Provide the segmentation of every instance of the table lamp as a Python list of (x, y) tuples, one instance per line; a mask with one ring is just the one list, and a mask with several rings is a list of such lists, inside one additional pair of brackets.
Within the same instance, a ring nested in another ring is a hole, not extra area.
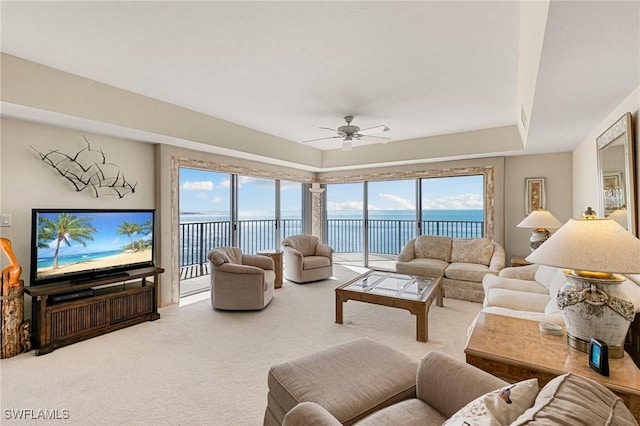
[(520, 228), (533, 228), (532, 234), (530, 238), (530, 247), (532, 252), (545, 242), (551, 235), (549, 229), (559, 229), (563, 224), (552, 214), (548, 211), (541, 209), (532, 212), (516, 226)]
[(635, 308), (630, 298), (623, 290), (621, 284), (626, 279), (618, 274), (634, 274), (640, 272), (640, 241), (616, 222), (609, 219), (570, 219), (551, 236), (546, 242), (526, 258), (528, 262), (569, 269), (564, 272), (568, 282), (558, 291), (557, 302), (566, 323), (568, 344), (572, 347), (584, 352), (588, 352), (590, 339), (595, 338), (605, 342), (609, 346), (609, 358), (622, 358), (624, 354), (624, 343), (629, 326), (635, 316)]

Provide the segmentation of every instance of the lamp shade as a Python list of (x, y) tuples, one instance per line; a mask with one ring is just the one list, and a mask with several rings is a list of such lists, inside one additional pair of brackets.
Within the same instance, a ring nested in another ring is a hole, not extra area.
[(607, 219), (571, 219), (557, 230), (546, 242), (525, 259), (530, 262), (545, 265), (576, 270), (593, 271), (610, 273), (629, 274), (640, 273), (640, 240), (626, 230), (613, 220)]
[(548, 229), (557, 229), (561, 227), (562, 223), (552, 214), (548, 211), (540, 209), (532, 212), (523, 220), (516, 227), (523, 228), (530, 228), (535, 229), (539, 228)]

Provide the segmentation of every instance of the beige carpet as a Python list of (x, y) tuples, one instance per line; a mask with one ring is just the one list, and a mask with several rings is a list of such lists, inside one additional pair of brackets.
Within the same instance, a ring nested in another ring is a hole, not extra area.
[(37, 358), (32, 351), (0, 362), (1, 396), (1, 424), (43, 424), (42, 419), (29, 422), (12, 420), (7, 415), (18, 410), (32, 410), (35, 417), (39, 410), (57, 410), (58, 415), (68, 414), (68, 421), (56, 420), (60, 424), (89, 425), (147, 424), (152, 425), (260, 425), (266, 402), (267, 388), (266, 379), (269, 366), (354, 338), (368, 336), (396, 348), (417, 359), (430, 350), (444, 351), (462, 360), (467, 328), (481, 307), (476, 303), (446, 299), (443, 308), (432, 305), (429, 316), (429, 343), (415, 341), (415, 318), (408, 311), (351, 301), (344, 304), (344, 325), (334, 324), (334, 288), (362, 271), (336, 266), (336, 279), (302, 285), (285, 283), (265, 310), (257, 312), (225, 312), (212, 310), (208, 299), (182, 307), (172, 306), (160, 310), (161, 318), (62, 348)]

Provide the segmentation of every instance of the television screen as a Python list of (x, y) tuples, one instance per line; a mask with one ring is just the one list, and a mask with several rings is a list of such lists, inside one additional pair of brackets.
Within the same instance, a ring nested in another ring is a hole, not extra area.
[(64, 281), (76, 281), (99, 279), (137, 268), (154, 266), (154, 210), (88, 210), (66, 209), (33, 209), (32, 214), (32, 246), (30, 284), (36, 285)]

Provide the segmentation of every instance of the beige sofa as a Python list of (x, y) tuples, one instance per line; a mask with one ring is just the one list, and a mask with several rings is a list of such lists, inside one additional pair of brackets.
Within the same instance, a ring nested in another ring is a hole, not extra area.
[[(483, 279), (483, 286), (485, 294), (482, 312), (518, 317), (541, 322), (549, 322), (564, 325), (563, 317), (556, 300), (558, 292), (567, 280), (563, 269), (534, 264), (529, 266), (504, 268), (498, 276), (486, 275)], [(631, 297), (637, 312), (640, 312), (640, 276), (630, 275), (621, 285), (626, 294)], [(631, 281), (637, 281), (637, 285)]]
[(482, 284), (483, 277), (487, 274), (497, 275), (505, 266), (505, 250), (499, 243), (483, 238), (461, 239), (442, 236), (435, 236), (423, 235), (409, 241), (401, 251), (396, 264), (396, 272), (412, 275), (437, 276), (443, 276), (442, 287), (446, 297), (466, 300), (481, 303), (484, 299), (484, 292)]
[[(601, 384), (572, 374), (559, 375), (539, 390), (537, 379), (532, 379), (512, 385), (475, 367), (439, 352), (428, 352), (419, 363), (394, 349), (367, 338), (361, 338), (273, 367), (269, 375), (269, 404), (265, 417), (264, 425), (307, 426), (333, 426), (356, 424), (360, 426), (498, 424), (522, 425), (526, 424), (583, 425), (603, 424), (638, 425), (631, 413), (619, 398)], [(388, 360), (394, 372), (379, 368), (378, 374), (368, 374), (373, 363)], [(284, 416), (281, 423), (269, 409), (278, 397)], [(402, 370), (396, 379), (395, 370)], [(334, 362), (336, 357), (342, 362)]]

